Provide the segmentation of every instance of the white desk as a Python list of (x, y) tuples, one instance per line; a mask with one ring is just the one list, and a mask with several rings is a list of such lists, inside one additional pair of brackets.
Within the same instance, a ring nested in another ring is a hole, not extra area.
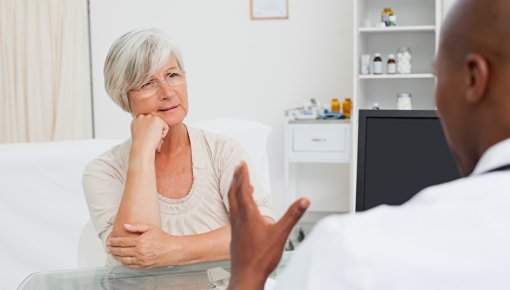
[(291, 164), (308, 163), (351, 163), (351, 124), (349, 120), (293, 120), (285, 119), (284, 132), (285, 137), (284, 148), (284, 202), (288, 206), (292, 201), (301, 196), (300, 182), (301, 180), (299, 165), (296, 171), (296, 189), (295, 194), (291, 194), (289, 187), (289, 173)]
[[(206, 263), (137, 270), (132, 270), (122, 266), (53, 271), (35, 273), (28, 276), (21, 284), (17, 290), (64, 290), (77, 289), (103, 290), (107, 289), (114, 290), (160, 289), (171, 290), (181, 290), (185, 289), (190, 290), (198, 290), (213, 289), (206, 270), (217, 267), (220, 267), (230, 272), (230, 261), (219, 261)], [(278, 279), (278, 275), (283, 271), (293, 252), (284, 252), (280, 261), (275, 271), (271, 274), (271, 278)]]

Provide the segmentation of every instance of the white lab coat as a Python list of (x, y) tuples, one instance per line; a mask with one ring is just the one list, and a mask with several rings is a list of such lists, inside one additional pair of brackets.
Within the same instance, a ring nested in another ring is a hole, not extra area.
[(321, 221), (294, 254), (279, 279), (276, 289), (389, 289), (393, 290), (488, 289), (510, 289), (510, 170), (484, 174), (490, 170), (510, 163), (510, 138), (493, 146), (483, 155), (472, 174), (468, 177), (424, 189), (403, 206), (381, 206), (360, 214), (331, 216)]

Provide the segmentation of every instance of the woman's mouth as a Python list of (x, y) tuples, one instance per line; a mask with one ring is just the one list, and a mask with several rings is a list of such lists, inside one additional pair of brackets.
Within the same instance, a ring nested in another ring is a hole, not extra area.
[(158, 110), (158, 111), (163, 112), (168, 112), (173, 111), (178, 108), (178, 105), (173, 106), (162, 109)]

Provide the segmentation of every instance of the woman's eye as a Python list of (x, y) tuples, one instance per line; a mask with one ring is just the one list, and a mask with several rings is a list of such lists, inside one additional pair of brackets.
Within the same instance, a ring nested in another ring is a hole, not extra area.
[(179, 77), (179, 74), (174, 72), (169, 73), (167, 74), (167, 78), (172, 78)]
[(153, 84), (152, 80), (151, 82), (144, 83), (141, 87), (140, 85), (140, 90), (146, 89), (151, 87)]

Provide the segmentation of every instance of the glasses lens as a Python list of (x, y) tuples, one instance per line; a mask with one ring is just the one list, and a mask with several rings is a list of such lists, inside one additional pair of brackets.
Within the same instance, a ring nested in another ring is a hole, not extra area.
[(153, 81), (143, 85), (140, 89), (140, 93), (144, 96), (146, 97), (151, 96), (157, 93), (159, 89), (160, 84), (157, 82), (156, 82)]
[(182, 72), (171, 72), (166, 75), (165, 80), (169, 86), (177, 86), (183, 83), (184, 79), (184, 76)]

